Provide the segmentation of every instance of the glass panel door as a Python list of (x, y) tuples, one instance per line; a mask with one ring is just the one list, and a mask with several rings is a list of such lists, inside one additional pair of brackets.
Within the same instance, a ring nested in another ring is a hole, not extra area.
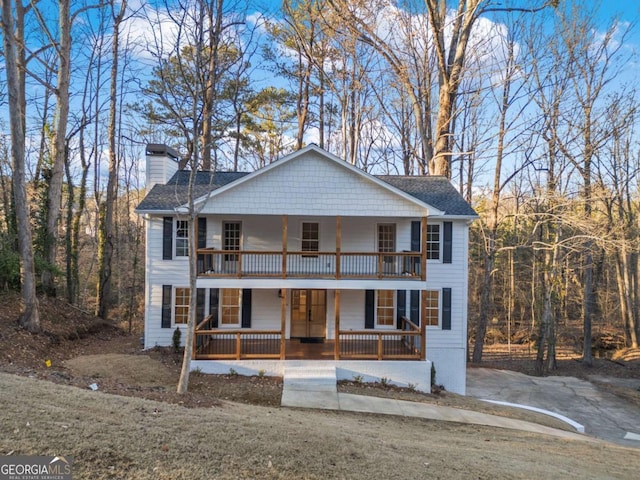
[[(223, 237), (222, 248), (226, 251), (240, 251), (241, 247), (241, 222), (223, 222)], [(238, 273), (238, 254), (226, 254), (222, 257), (224, 262), (223, 269), (224, 273)]]
[[(396, 252), (396, 224), (378, 224), (378, 252)], [(396, 273), (395, 268), (395, 256), (383, 256), (383, 274), (392, 274)]]
[(326, 334), (326, 290), (292, 290), (291, 305), (291, 329), (290, 336), (293, 338), (325, 338)]

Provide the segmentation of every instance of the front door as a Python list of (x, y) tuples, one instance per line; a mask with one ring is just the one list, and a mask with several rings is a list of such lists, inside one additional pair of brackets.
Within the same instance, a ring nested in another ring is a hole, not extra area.
[(292, 290), (291, 307), (291, 331), (290, 336), (293, 338), (325, 338), (326, 334), (326, 290), (306, 290)]

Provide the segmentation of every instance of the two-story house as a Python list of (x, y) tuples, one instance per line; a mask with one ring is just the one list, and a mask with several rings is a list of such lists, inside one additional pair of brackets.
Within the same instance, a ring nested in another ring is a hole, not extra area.
[(252, 173), (230, 172), (198, 172), (194, 188), (198, 215), (197, 225), (189, 225), (185, 211), (190, 171), (178, 171), (176, 152), (163, 145), (147, 146), (147, 195), (136, 210), (144, 216), (146, 227), (145, 348), (170, 345), (176, 327), (185, 332), (189, 309), (189, 235), (197, 235), (197, 319), (192, 366), (206, 373), (227, 373), (232, 369), (241, 374), (282, 375), (286, 364), (335, 365), (338, 378), (376, 380), (383, 378), (402, 385), (411, 384), (424, 391), (430, 391), (431, 365), (435, 366), (436, 382), (452, 392), (465, 393), (467, 344), (468, 228), (477, 215), (446, 178), (434, 176), (372, 176), (312, 144)]

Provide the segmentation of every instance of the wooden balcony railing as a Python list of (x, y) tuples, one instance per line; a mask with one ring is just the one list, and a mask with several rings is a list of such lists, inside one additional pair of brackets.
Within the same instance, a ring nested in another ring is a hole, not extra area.
[(296, 252), (266, 251), (238, 251), (206, 249), (198, 249), (198, 276), (203, 277), (230, 277), (243, 278), (250, 277), (279, 278), (302, 277), (308, 278), (353, 279), (370, 279), (399, 278), (424, 279), (421, 264), (421, 254), (417, 252), (392, 252), (386, 253), (370, 252), (366, 253), (346, 252)]
[(423, 336), (419, 327), (406, 318), (402, 318), (400, 330), (340, 330), (336, 339), (337, 344), (336, 351), (339, 359), (378, 360), (417, 360), (424, 359), (424, 347)]
[(284, 359), (284, 347), (283, 336), (281, 330), (221, 329), (211, 328), (211, 315), (196, 326), (193, 358), (197, 360), (218, 359)]

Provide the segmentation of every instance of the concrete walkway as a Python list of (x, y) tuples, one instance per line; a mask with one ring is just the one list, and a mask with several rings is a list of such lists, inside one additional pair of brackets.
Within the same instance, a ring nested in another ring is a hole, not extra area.
[(333, 373), (333, 383), (329, 380), (332, 373), (327, 371), (315, 372), (306, 370), (285, 371), (281, 405), (285, 407), (324, 409), (403, 416), (498, 427), (556, 436), (561, 438), (588, 441), (594, 441), (589, 437), (576, 433), (560, 430), (530, 422), (460, 409), (430, 404), (342, 393), (338, 393), (335, 380), (335, 369)]
[[(482, 368), (469, 368), (467, 372), (467, 395), (481, 399), (496, 400), (545, 409), (568, 417), (584, 425), (586, 434), (622, 445), (636, 448), (640, 447), (640, 409), (616, 396), (598, 388), (590, 382), (571, 377), (531, 377), (517, 372)], [(640, 379), (635, 381), (640, 387)]]

